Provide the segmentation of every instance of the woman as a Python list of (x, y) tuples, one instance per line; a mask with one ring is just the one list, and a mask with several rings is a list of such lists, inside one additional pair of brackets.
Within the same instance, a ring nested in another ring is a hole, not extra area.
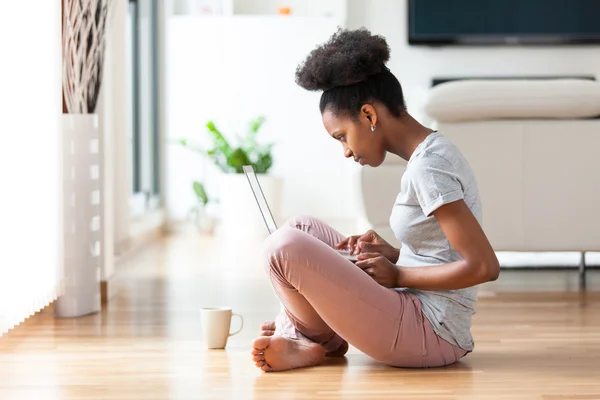
[[(481, 203), (474, 175), (460, 151), (441, 134), (423, 126), (407, 112), (400, 83), (385, 65), (391, 54), (385, 39), (361, 28), (355, 31), (339, 30), (326, 43), (314, 49), (296, 71), (296, 83), (308, 90), (322, 90), (320, 109), (324, 126), (331, 137), (341, 143), (345, 157), (375, 168), (382, 164), (388, 152), (407, 160), (407, 166), (400, 183), (400, 192), (391, 210), (390, 225), (402, 245), (400, 249), (394, 248), (373, 231), (347, 238), (320, 221), (305, 217), (294, 218), (267, 239), (266, 245), (268, 272), (274, 288), (285, 309), (275, 322), (263, 323), (261, 336), (253, 341), (253, 362), (264, 371), (279, 371), (319, 364), (326, 356), (340, 356), (346, 354), (348, 343), (380, 362), (396, 367), (436, 367), (454, 363), (474, 349), (474, 343), (470, 333), (471, 317), (475, 313), (476, 285), (497, 279), (499, 272), (499, 262), (481, 227)], [(360, 259), (354, 264), (334, 250), (347, 248)]]

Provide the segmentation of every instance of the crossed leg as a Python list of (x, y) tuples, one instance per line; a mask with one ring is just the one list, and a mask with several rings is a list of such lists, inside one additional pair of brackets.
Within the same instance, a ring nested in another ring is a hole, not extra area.
[[(289, 328), (268, 323), (263, 325), (264, 332), (275, 336), (262, 336), (254, 340), (253, 360), (265, 371), (294, 368), (320, 362), (325, 353), (344, 354), (348, 346), (346, 339), (352, 340), (353, 345), (372, 354), (380, 353), (380, 348), (376, 351), (372, 344), (385, 336), (385, 342), (392, 343), (397, 333), (396, 327), (401, 307), (398, 294), (394, 291), (381, 286), (361, 270), (331, 248), (344, 238), (341, 234), (320, 221), (309, 218), (294, 218), (289, 224), (273, 234), (266, 241), (268, 263), (267, 269), (274, 289), (285, 308), (285, 313), (277, 318), (283, 326), (288, 321)], [(385, 323), (392, 328), (381, 331), (376, 327)], [(296, 357), (300, 352), (308, 357)], [(373, 336), (372, 329), (380, 331)]]
[[(300, 342), (282, 341), (275, 337), (275, 343), (286, 343), (290, 346), (300, 345), (303, 342), (311, 342), (313, 339), (306, 337), (299, 328), (300, 324), (284, 309), (277, 317), (277, 321), (271, 321), (263, 323), (260, 328), (261, 332), (261, 337), (280, 336), (285, 338), (300, 339)], [(317, 219), (309, 217), (296, 217), (287, 221), (286, 227), (294, 228), (306, 233), (319, 240), (332, 248), (345, 237), (333, 228)], [(325, 337), (330, 336), (329, 344), (321, 347), (330, 349), (324, 354), (327, 356), (343, 356), (348, 350), (348, 343), (336, 334), (331, 328), (327, 327), (324, 321), (318, 321), (318, 325), (322, 327)], [(263, 367), (264, 370), (271, 370), (270, 366), (265, 366), (263, 352), (253, 349), (253, 358), (258, 367)], [(311, 353), (310, 349), (314, 351), (316, 357), (309, 357), (309, 363), (313, 358), (317, 361), (320, 360), (322, 351), (314, 346), (307, 348), (303, 347), (304, 352)], [(267, 341), (263, 340), (258, 342), (258, 346), (264, 348), (267, 342), (272, 345), (274, 341)], [(304, 329), (305, 333), (311, 329)], [(312, 337), (323, 336), (318, 334)]]
[(349, 342), (360, 351), (379, 361), (392, 366), (405, 367), (433, 367), (451, 364), (464, 356), (467, 352), (439, 338), (421, 311), (421, 304), (415, 295), (405, 291), (398, 292), (381, 286), (363, 271), (335, 251), (332, 246), (342, 239), (342, 235), (318, 220), (307, 218), (296, 218), (268, 238), (266, 242), (267, 271), (274, 289), (285, 309), (275, 324), (269, 323), (262, 325), (266, 335), (254, 340), (252, 354), (256, 365), (265, 371), (277, 371), (319, 364), (326, 354), (344, 354)]

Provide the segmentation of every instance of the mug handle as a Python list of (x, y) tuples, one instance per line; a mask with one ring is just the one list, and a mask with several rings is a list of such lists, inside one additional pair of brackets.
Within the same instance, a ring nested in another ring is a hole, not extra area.
[(242, 316), (238, 314), (234, 313), (232, 313), (232, 317), (235, 316), (239, 317), (241, 322), (241, 324), (240, 328), (236, 331), (232, 333), (229, 333), (229, 336), (232, 336), (237, 334), (240, 333), (243, 328), (244, 324), (244, 321)]

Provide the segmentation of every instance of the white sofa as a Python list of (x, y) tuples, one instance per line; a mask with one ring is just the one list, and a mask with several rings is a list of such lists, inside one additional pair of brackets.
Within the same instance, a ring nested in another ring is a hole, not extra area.
[[(483, 204), (483, 227), (496, 251), (600, 251), (600, 114), (600, 83), (595, 81), (464, 81), (445, 83), (431, 89), (425, 111), (435, 122), (433, 127), (454, 142), (469, 160), (477, 178)], [(376, 169), (365, 167), (358, 173), (358, 185), (362, 201), (361, 228), (374, 228), (390, 241), (397, 243), (388, 225), (390, 211), (400, 186), (400, 181), (406, 162), (390, 154), (384, 164)]]

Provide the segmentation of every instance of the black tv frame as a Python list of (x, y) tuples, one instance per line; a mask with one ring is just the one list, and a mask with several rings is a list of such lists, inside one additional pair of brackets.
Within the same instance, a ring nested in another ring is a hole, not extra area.
[(415, 46), (428, 46), (432, 47), (447, 46), (472, 46), (476, 47), (483, 46), (569, 46), (577, 45), (586, 46), (600, 46), (600, 35), (592, 37), (566, 36), (562, 35), (522, 36), (507, 36), (485, 35), (477, 36), (473, 35), (465, 36), (458, 36), (439, 38), (422, 38), (411, 36), (411, 14), (414, 2), (420, 0), (407, 0), (408, 4), (407, 9), (406, 21), (408, 44)]

